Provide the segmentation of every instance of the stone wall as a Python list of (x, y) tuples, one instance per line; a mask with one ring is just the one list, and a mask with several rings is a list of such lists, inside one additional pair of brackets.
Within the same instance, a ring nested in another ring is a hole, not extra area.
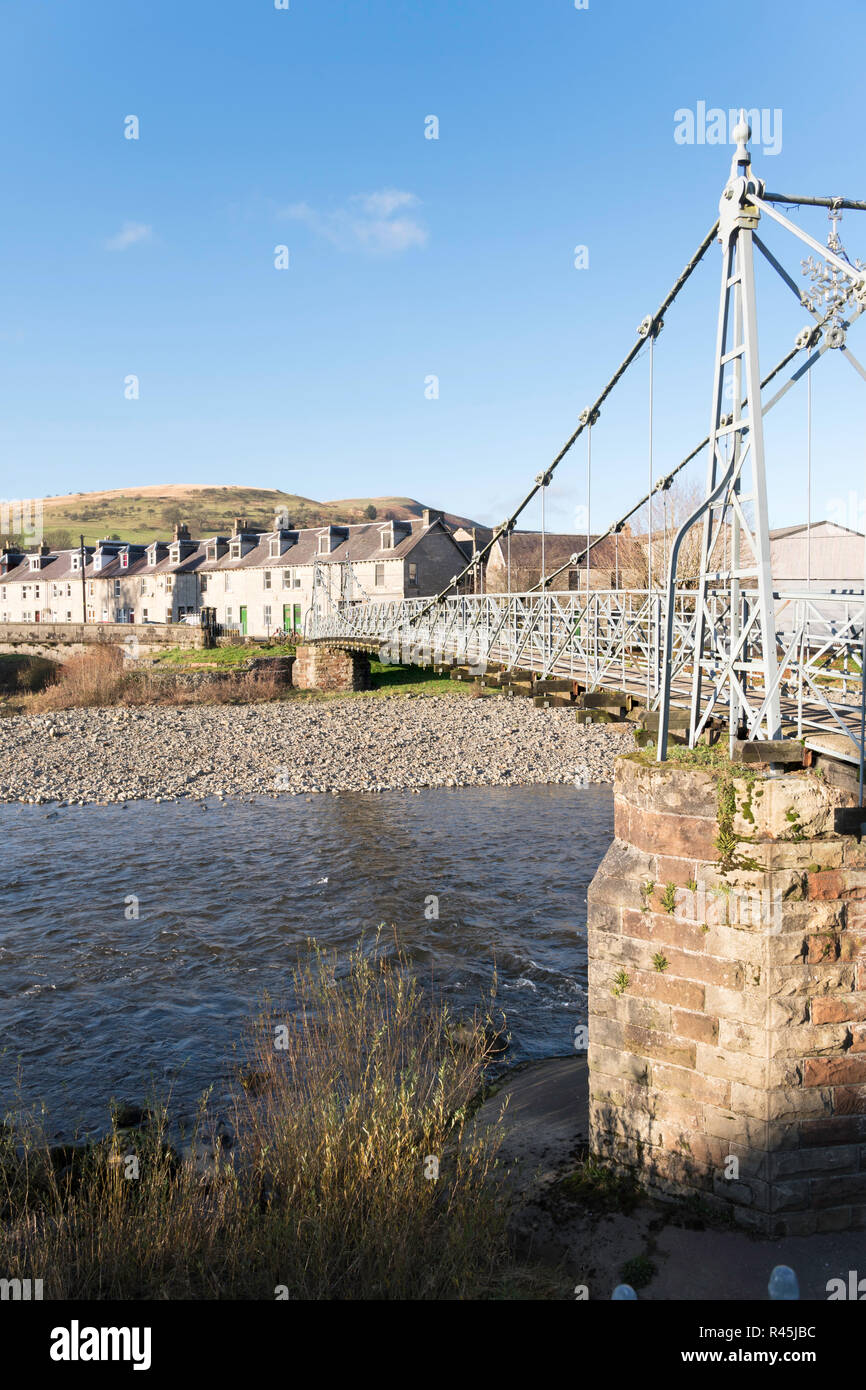
[(199, 690), (216, 686), (235, 689), (241, 694), (251, 686), (267, 683), (282, 688), (290, 688), (292, 684), (292, 671), (295, 658), (291, 656), (275, 658), (253, 658), (233, 668), (204, 669), (193, 671), (177, 671), (151, 666), (144, 667), (140, 674), (150, 685), (171, 690)]
[(63, 657), (86, 649), (98, 641), (135, 648), (137, 652), (146, 653), (168, 647), (195, 649), (203, 647), (202, 628), (183, 623), (160, 624), (96, 623), (26, 623), (11, 622), (0, 624), (0, 652)]
[(293, 680), (295, 686), (302, 689), (316, 689), (324, 691), (355, 691), (370, 689), (370, 657), (364, 653), (349, 651), (324, 644), (297, 646)]
[(866, 1225), (866, 843), (850, 832), (852, 795), (801, 769), (778, 776), (728, 765), (711, 771), (642, 762), (639, 757), (619, 760), (615, 788), (615, 839), (589, 890), (589, 1043), (591, 1132), (594, 1151), (617, 1166), (634, 1168), (644, 1185), (659, 1194), (698, 1195), (712, 1206), (731, 1207), (739, 1221), (769, 1235), (799, 1234)]

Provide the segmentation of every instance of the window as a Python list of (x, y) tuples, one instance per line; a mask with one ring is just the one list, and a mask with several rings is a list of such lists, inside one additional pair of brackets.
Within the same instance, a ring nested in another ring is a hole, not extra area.
[(272, 612), (271, 606), (265, 605), (263, 610), (264, 618), (264, 624), (267, 630), (271, 627), (272, 620), (271, 616)]
[(264, 571), (264, 588), (269, 590), (272, 586), (272, 576), (271, 571)]
[(291, 568), (287, 568), (283, 570), (282, 584), (284, 588), (291, 588), (293, 583), (293, 572)]
[(114, 596), (119, 597), (121, 593), (121, 583), (119, 579), (115, 578), (113, 582), (114, 590)]
[(230, 559), (241, 559), (241, 545), (240, 540), (236, 542), (232, 542), (230, 548)]
[(139, 591), (142, 596), (147, 592), (147, 587), (145, 578), (141, 578), (139, 582)]
[(30, 558), (29, 565), (30, 571), (38, 571), (41, 567), (41, 562), (40, 557), (34, 556)]
[(93, 598), (94, 592), (94, 581), (90, 580), (92, 581), (88, 581), (88, 595)]
[(271, 558), (278, 557), (280, 553), (280, 541), (276, 537), (270, 540), (269, 549), (269, 554)]
[(417, 571), (417, 563), (409, 563), (408, 568), (408, 582), (410, 586), (417, 586), (418, 582)]
[(143, 607), (142, 612), (142, 621), (147, 623), (148, 619), (148, 609)]
[(40, 585), (36, 584), (34, 587), (34, 597), (37, 601), (40, 597)]
[(328, 553), (330, 548), (329, 543), (329, 536), (327, 533), (319, 536), (318, 539), (318, 554)]
[(224, 579), (224, 583), (225, 591), (228, 592), (230, 591), (232, 587), (231, 580), (232, 576), (226, 572)]
[(171, 591), (173, 588), (173, 575), (167, 575), (165, 579), (165, 587), (167, 591)]
[(69, 582), (66, 587), (66, 596), (71, 598), (72, 594), (72, 586)]
[(66, 610), (66, 621), (71, 623), (72, 619), (72, 614), (71, 610)]
[(232, 609), (229, 605), (226, 610), (226, 624), (231, 626), (232, 620)]
[(384, 563), (375, 563), (375, 574), (374, 583), (377, 588), (385, 585), (385, 567)]
[(71, 558), (71, 563), (72, 569), (76, 571), (80, 570), (80, 560), (81, 558), (79, 553), (74, 553)]
[(129, 558), (128, 552), (123, 552), (120, 557), (121, 568), (128, 568)]
[(200, 575), (200, 589), (202, 593), (206, 592), (208, 584), (208, 579), (207, 575)]

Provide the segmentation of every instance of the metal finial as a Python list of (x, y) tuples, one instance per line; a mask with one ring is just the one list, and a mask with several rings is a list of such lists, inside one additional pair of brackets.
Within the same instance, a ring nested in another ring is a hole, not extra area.
[(740, 108), (739, 120), (732, 132), (732, 139), (736, 144), (737, 148), (732, 163), (732, 171), (735, 175), (739, 165), (750, 165), (751, 157), (748, 146), (752, 133), (752, 128), (744, 108)]

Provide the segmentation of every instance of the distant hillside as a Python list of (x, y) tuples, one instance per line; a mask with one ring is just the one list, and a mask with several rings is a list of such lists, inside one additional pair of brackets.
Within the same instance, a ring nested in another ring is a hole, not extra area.
[[(115, 536), (134, 542), (145, 542), (156, 536), (168, 536), (176, 522), (185, 521), (194, 537), (231, 533), (235, 517), (241, 517), (254, 529), (269, 529), (276, 510), (284, 507), (293, 526), (307, 526), (359, 522), (370, 519), (400, 519), (422, 515), (424, 504), (407, 497), (360, 498), (323, 502), (273, 489), (234, 486), (180, 485), (175, 484), (62, 495), (43, 499), (43, 522), (46, 541), (56, 549), (76, 544), (82, 532), (87, 543)], [(445, 518), (454, 525), (475, 523), (448, 512)]]

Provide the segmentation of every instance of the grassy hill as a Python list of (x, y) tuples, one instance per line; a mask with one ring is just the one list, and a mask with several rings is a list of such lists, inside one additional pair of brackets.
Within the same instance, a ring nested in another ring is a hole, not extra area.
[[(408, 497), (357, 498), (323, 502), (274, 489), (235, 486), (179, 485), (175, 484), (62, 495), (43, 499), (43, 522), (46, 541), (56, 549), (76, 544), (82, 532), (87, 543), (114, 536), (133, 542), (147, 542), (156, 536), (168, 537), (177, 521), (185, 521), (194, 537), (231, 533), (235, 517), (241, 517), (254, 529), (268, 529), (272, 524), (275, 511), (284, 507), (293, 526), (308, 526), (365, 521), (369, 507), (375, 508), (375, 520), (400, 519), (422, 515), (423, 504)], [(465, 523), (467, 519), (446, 512), (447, 519), (454, 524)]]

